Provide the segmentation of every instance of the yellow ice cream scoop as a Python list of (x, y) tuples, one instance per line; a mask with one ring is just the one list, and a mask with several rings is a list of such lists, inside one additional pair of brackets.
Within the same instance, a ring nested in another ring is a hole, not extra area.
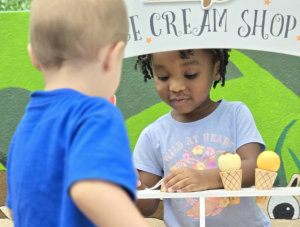
[[(280, 165), (280, 158), (276, 152), (272, 151), (265, 151), (261, 153), (260, 154), (257, 159), (257, 167), (259, 167), (255, 169), (255, 189), (258, 190), (270, 190), (272, 187), (277, 176), (277, 170), (279, 169)], [(267, 197), (268, 196), (257, 196), (255, 199), (257, 203), (262, 204), (266, 203)]]
[(220, 171), (226, 171), (237, 170), (241, 168), (241, 160), (240, 156), (236, 153), (223, 153), (218, 159), (218, 164)]
[(279, 169), (280, 165), (280, 158), (276, 152), (272, 151), (265, 151), (261, 153), (260, 154), (257, 159), (257, 166), (258, 168), (263, 170), (275, 172)]

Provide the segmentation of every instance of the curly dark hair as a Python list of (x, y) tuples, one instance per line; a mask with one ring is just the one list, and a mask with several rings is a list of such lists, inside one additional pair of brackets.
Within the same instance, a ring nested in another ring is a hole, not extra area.
[[(230, 49), (205, 49), (208, 51), (212, 54), (212, 58), (213, 64), (214, 64), (219, 61), (220, 61), (220, 68), (219, 72), (221, 77), (219, 81), (214, 81), (213, 88), (215, 88), (217, 84), (221, 81), (221, 86), (225, 86), (225, 81), (226, 67), (229, 61), (229, 55)], [(150, 54), (145, 54), (147, 55), (142, 55), (138, 56), (135, 65), (135, 70), (137, 70), (138, 65), (144, 75), (144, 81), (146, 82), (152, 78), (153, 78), (153, 72), (151, 63), (151, 59), (152, 55)], [(186, 59), (190, 58), (190, 56), (194, 55), (194, 50), (180, 50), (179, 52), (180, 56), (182, 59)]]

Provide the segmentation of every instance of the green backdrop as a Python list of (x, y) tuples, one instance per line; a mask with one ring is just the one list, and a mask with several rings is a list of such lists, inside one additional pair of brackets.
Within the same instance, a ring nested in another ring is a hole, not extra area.
[[(219, 86), (211, 92), (214, 100), (222, 98), (229, 100), (239, 100), (245, 102), (252, 111), (258, 127), (267, 145), (267, 149), (274, 150), (282, 157), (283, 164), (279, 173), (278, 184), (285, 185), (293, 173), (300, 172), (300, 166), (299, 162), (300, 154), (300, 72), (300, 58), (281, 54), (246, 50), (232, 50), (225, 88)], [(43, 89), (43, 82), (42, 75), (31, 64), (27, 52), (29, 12), (2, 12), (0, 16), (0, 131), (0, 162), (5, 167), (8, 148), (11, 137), (24, 111), (29, 98), (29, 93), (35, 90)], [(135, 58), (124, 59), (121, 84), (116, 94), (117, 98), (117, 104), (125, 118), (132, 148), (133, 148), (140, 132), (147, 125), (163, 114), (169, 111), (169, 107), (162, 103), (154, 89), (153, 80), (144, 84), (142, 73), (134, 71)]]

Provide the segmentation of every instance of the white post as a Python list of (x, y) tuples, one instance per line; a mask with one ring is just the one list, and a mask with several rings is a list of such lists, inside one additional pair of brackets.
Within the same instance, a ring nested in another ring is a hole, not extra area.
[(205, 197), (199, 197), (200, 202), (199, 202), (200, 204), (200, 208), (199, 206), (200, 212), (200, 227), (205, 227)]

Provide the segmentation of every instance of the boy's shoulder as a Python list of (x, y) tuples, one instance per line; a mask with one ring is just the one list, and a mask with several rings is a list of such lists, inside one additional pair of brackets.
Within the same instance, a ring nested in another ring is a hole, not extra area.
[(111, 116), (113, 112), (119, 112), (117, 107), (111, 104), (107, 99), (100, 97), (92, 97), (84, 94), (75, 90), (69, 89), (57, 89), (59, 90), (45, 91), (36, 91), (31, 94), (31, 100), (28, 107), (45, 107), (39, 109), (47, 111), (50, 109), (56, 112), (71, 112), (79, 114), (77, 115), (82, 115), (82, 114), (86, 115), (90, 113), (95, 113), (99, 114), (100, 113), (104, 115)]

